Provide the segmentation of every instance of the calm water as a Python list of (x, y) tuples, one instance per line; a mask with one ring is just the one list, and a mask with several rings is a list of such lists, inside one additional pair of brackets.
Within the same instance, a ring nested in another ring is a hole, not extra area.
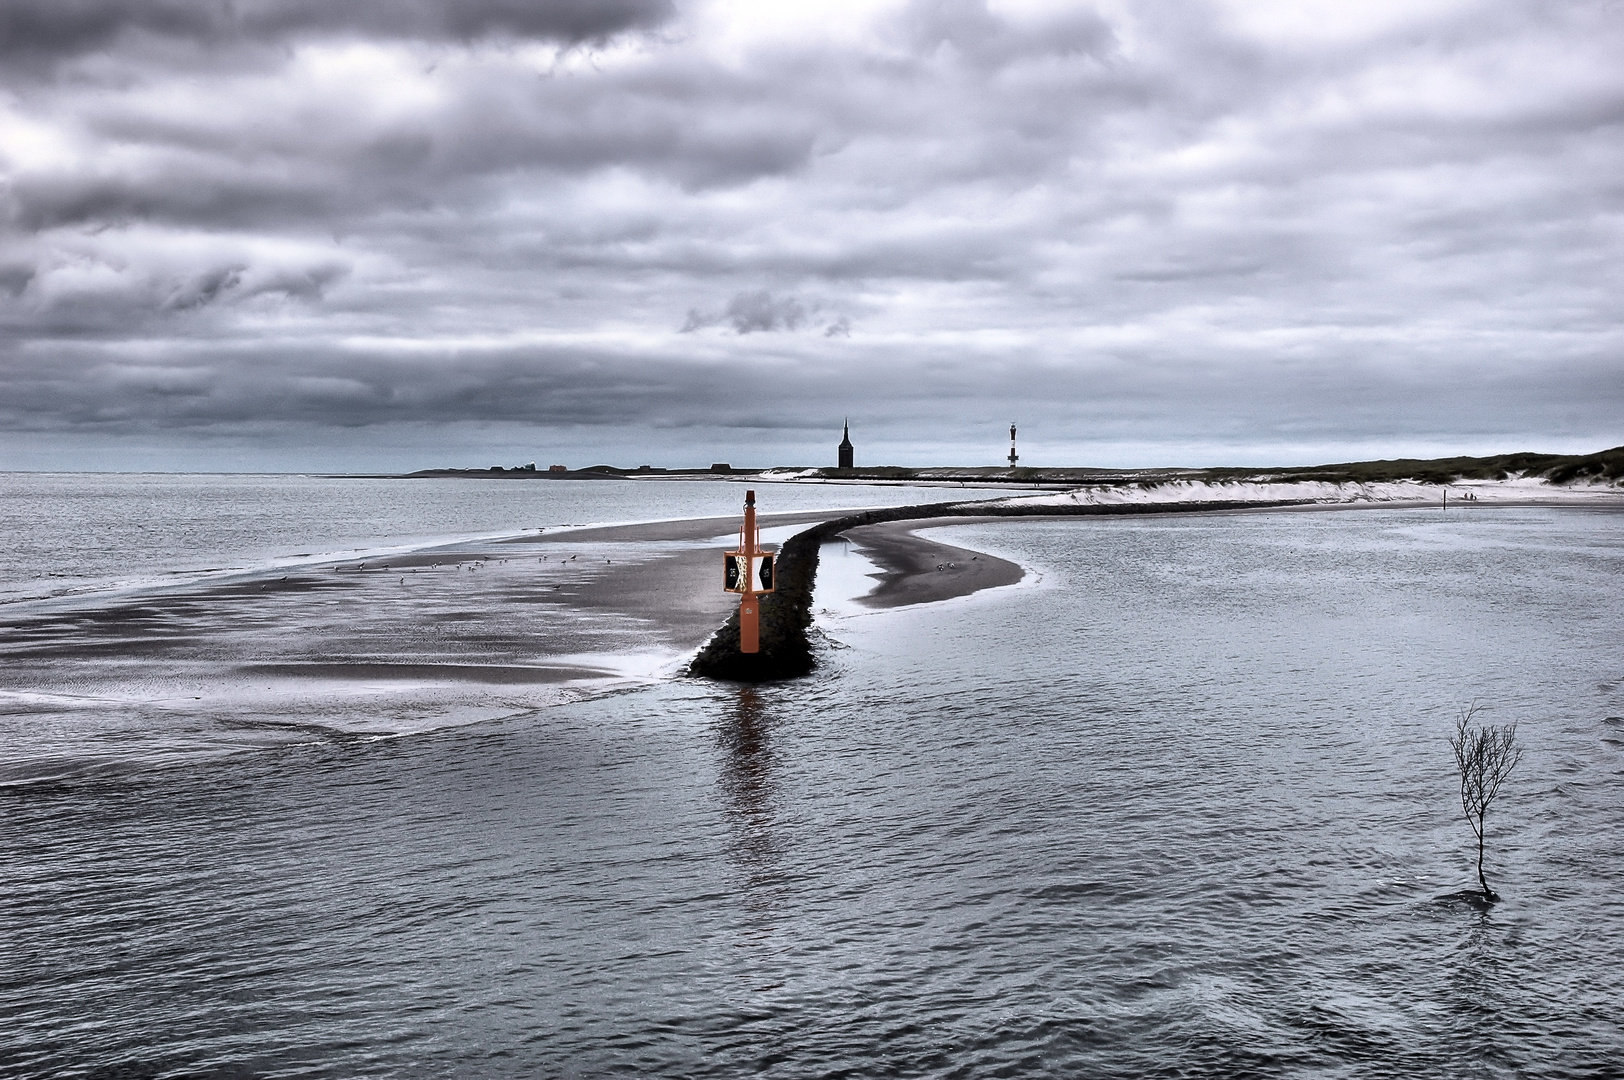
[[(943, 531), (943, 539), (1014, 558), (1038, 572), (1027, 584), (938, 605), (861, 615), (826, 595), (824, 668), (806, 681), (754, 690), (683, 680), (458, 730), (382, 741), (338, 739), (108, 778), (0, 788), (0, 1073), (25, 1076), (1037, 1076), (1614, 1077), (1624, 1063), (1624, 544), (1615, 512), (1496, 509), (1456, 514), (1394, 510), (1063, 522), (997, 522)], [(1506, 900), (1488, 913), (1441, 898), (1472, 883), (1471, 836), (1458, 814), (1446, 735), (1459, 708), (1476, 701), (1519, 726), (1529, 752), (1491, 817), (1489, 876)]]

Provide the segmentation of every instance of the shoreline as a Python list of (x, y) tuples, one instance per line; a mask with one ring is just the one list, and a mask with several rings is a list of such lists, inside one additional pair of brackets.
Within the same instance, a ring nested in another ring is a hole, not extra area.
[[(928, 530), (993, 519), (1380, 509), (1440, 511), (1433, 502), (1185, 502), (1053, 505), (1048, 496), (1020, 499), (839, 511), (763, 513), (763, 527), (806, 526), (781, 545), (779, 590), (763, 603), (763, 654), (743, 659), (737, 651), (736, 596), (722, 591), (720, 557), (740, 527), (737, 515), (570, 528), (419, 549), (372, 562), (344, 561), (316, 567), (282, 568), (52, 604), (49, 610), (0, 607), (0, 730), (18, 756), (0, 775), (2, 785), (342, 737), (411, 734), (476, 723), (688, 674), (744, 682), (797, 677), (816, 667), (807, 633), (820, 545), (843, 534), (880, 568), (877, 585), (854, 601), (876, 610), (936, 602), (1021, 582), (1029, 571), (1015, 562), (932, 538)], [(1624, 510), (1624, 494), (1606, 498), (1452, 501), (1447, 514), (1511, 507)]]
[(1523, 451), (1481, 457), (1401, 458), (1295, 466), (1115, 467), (1061, 466), (1016, 466), (1013, 449), (1008, 466), (912, 466), (882, 465), (734, 467), (731, 463), (716, 462), (707, 467), (670, 468), (644, 464), (629, 469), (602, 463), (575, 469), (562, 465), (489, 466), (484, 468), (438, 468), (400, 474), (398, 478), (677, 479), (750, 478), (758, 482), (803, 482), (916, 483), (928, 485), (988, 486), (1051, 490), (1093, 486), (1114, 488), (1155, 487), (1171, 483), (1230, 484), (1327, 483), (1331, 484), (1504, 482), (1600, 483), (1616, 488), (1624, 486), (1624, 446), (1576, 455)]

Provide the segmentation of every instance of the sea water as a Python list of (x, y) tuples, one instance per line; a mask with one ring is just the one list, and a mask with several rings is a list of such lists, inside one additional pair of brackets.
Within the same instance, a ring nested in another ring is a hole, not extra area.
[[(818, 671), (806, 680), (754, 688), (682, 679), (485, 724), (378, 742), (340, 738), (115, 776), (0, 788), (0, 1071), (19, 1076), (986, 1076), (1612, 1076), (1624, 1060), (1624, 632), (1624, 516), (1602, 511), (1489, 508), (987, 522), (929, 534), (1028, 566), (1023, 584), (942, 603), (874, 612), (822, 595)], [(1446, 735), (1474, 702), (1488, 722), (1515, 723), (1527, 754), (1490, 813), (1486, 869), (1503, 902), (1487, 909), (1458, 898), (1476, 874)]]
[(739, 514), (747, 489), (756, 489), (762, 513), (910, 504), (924, 500), (986, 498), (1002, 492), (835, 483), (771, 483), (752, 478), (673, 480), (586, 480), (354, 477), (236, 474), (0, 473), (0, 604), (191, 581), (203, 576), (393, 552), (463, 539), (507, 535), (541, 528)]

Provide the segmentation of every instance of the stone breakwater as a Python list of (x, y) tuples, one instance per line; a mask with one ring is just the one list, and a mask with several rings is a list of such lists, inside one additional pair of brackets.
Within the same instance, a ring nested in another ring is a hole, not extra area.
[(692, 676), (747, 683), (792, 679), (809, 674), (817, 665), (810, 638), (813, 592), (821, 546), (849, 530), (868, 525), (939, 518), (1010, 517), (1059, 517), (1204, 512), (1309, 505), (1314, 499), (1285, 500), (1057, 505), (994, 504), (949, 502), (863, 511), (820, 523), (793, 536), (782, 547), (776, 563), (777, 591), (762, 598), (760, 618), (760, 652), (753, 654), (740, 653), (737, 611), (711, 638), (690, 663), (686, 672)]

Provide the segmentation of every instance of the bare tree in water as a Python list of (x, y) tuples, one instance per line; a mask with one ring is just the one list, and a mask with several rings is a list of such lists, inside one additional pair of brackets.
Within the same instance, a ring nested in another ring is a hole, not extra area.
[(1455, 735), (1450, 739), (1460, 776), (1460, 793), (1463, 812), (1477, 839), (1478, 851), (1478, 874), (1484, 897), (1491, 902), (1499, 898), (1488, 885), (1483, 869), (1485, 817), (1503, 782), (1521, 759), (1523, 751), (1516, 741), (1516, 725), (1474, 725), (1473, 721), (1480, 708), (1475, 703), (1460, 714)]

